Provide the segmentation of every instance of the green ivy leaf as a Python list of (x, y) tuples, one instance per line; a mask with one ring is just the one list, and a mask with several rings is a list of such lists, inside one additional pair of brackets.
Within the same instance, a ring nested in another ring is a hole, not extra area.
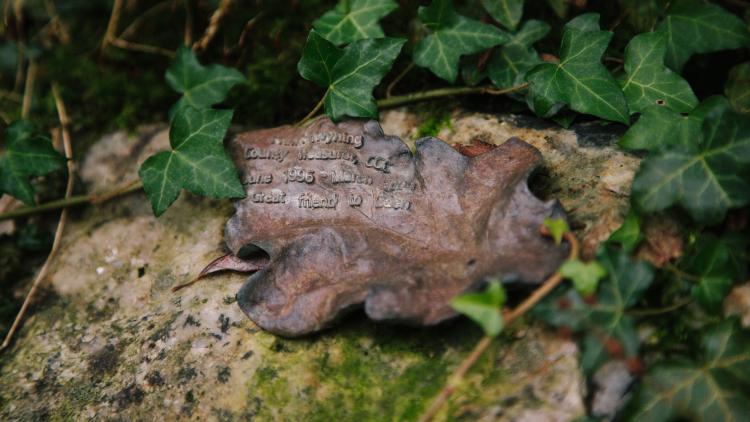
[(681, 204), (697, 222), (714, 223), (721, 220), (729, 208), (741, 206), (750, 202), (750, 187), (748, 175), (750, 160), (750, 121), (745, 117), (730, 110), (725, 99), (722, 106), (715, 108), (705, 117), (702, 128), (702, 137), (695, 143), (661, 151), (657, 154), (652, 154), (642, 162), (633, 182), (632, 193), (635, 203), (642, 209), (650, 212), (659, 211), (675, 204)]
[(727, 320), (707, 329), (701, 337), (701, 355), (698, 361), (681, 359), (657, 364), (644, 378), (626, 412), (626, 420), (644, 422), (672, 420), (743, 421), (750, 415), (750, 405), (746, 393), (750, 388), (750, 333), (740, 328), (735, 320)]
[(524, 0), (482, 0), (482, 4), (487, 11), (494, 19), (505, 27), (510, 30), (515, 30), (522, 17), (523, 12)]
[(202, 66), (198, 61), (194, 52), (188, 48), (183, 46), (178, 49), (176, 57), (168, 69), (165, 76), (168, 84), (178, 92), (183, 94), (182, 98), (170, 109), (170, 116), (174, 115), (178, 109), (188, 106), (199, 109), (209, 107), (224, 100), (232, 87), (246, 81), (245, 77), (239, 71), (216, 64), (208, 66)]
[(746, 62), (733, 67), (730, 72), (725, 87), (725, 93), (731, 105), (737, 111), (746, 114), (750, 113), (750, 62)]
[(647, 32), (653, 30), (662, 13), (666, 7), (667, 0), (620, 0), (621, 9), (627, 14), (626, 21), (638, 32)]
[(431, 32), (416, 47), (414, 53), (414, 62), (418, 65), (429, 69), (437, 76), (451, 83), (455, 82), (458, 72), (459, 59), (462, 55), (473, 54), (508, 41), (508, 35), (496, 27), (456, 14), (451, 0), (434, 0), (429, 6), (419, 8), (418, 14), (421, 21)]
[(569, 227), (565, 219), (561, 218), (546, 218), (543, 224), (549, 230), (551, 235), (554, 240), (556, 245), (560, 244), (563, 238), (563, 236), (566, 232), (570, 231)]
[(666, 53), (666, 36), (662, 33), (654, 32), (639, 35), (631, 39), (625, 50), (624, 68), (627, 76), (622, 78), (620, 82), (629, 106), (631, 113), (641, 112), (654, 105), (664, 106), (677, 112), (689, 112), (698, 105), (698, 101), (687, 81), (664, 66), (664, 57)]
[(451, 305), (456, 311), (465, 315), (480, 325), (487, 336), (495, 337), (501, 332), (503, 327), (502, 308), (506, 300), (506, 294), (500, 282), (498, 281), (492, 281), (484, 292), (464, 294), (453, 299)]
[(586, 331), (588, 340), (584, 342), (584, 358), (587, 364), (584, 368), (588, 374), (606, 360), (609, 351), (604, 346), (605, 342), (618, 341), (625, 357), (634, 357), (638, 355), (640, 343), (633, 318), (626, 313), (627, 309), (635, 305), (653, 281), (653, 268), (645, 262), (631, 260), (626, 252), (604, 247), (596, 259), (609, 276), (600, 283), (597, 299), (594, 303), (586, 303), (578, 292), (573, 289), (551, 296), (538, 305), (534, 311), (539, 317), (551, 325), (568, 327), (575, 331)]
[(740, 18), (718, 6), (714, 4), (692, 0), (676, 0), (670, 8), (667, 16), (657, 27), (657, 31), (666, 33), (667, 39), (667, 52), (666, 61), (667, 65), (677, 72), (681, 72), (684, 65), (693, 54), (714, 52), (729, 49), (741, 48), (750, 44), (750, 37), (747, 26)]
[(33, 176), (42, 176), (66, 166), (66, 159), (54, 149), (49, 139), (36, 133), (33, 126), (28, 121), (20, 120), (10, 125), (6, 130), (5, 135), (7, 148), (5, 154), (0, 157), (0, 195), (7, 193), (28, 205), (35, 205), (35, 192), (29, 180)]
[(740, 274), (733, 261), (732, 251), (729, 246), (724, 240), (709, 234), (703, 234), (696, 242), (691, 253), (685, 260), (686, 264), (684, 271), (698, 278), (698, 283), (692, 288), (692, 295), (704, 308), (711, 312), (719, 312), (722, 302), (734, 282)]
[(540, 115), (548, 117), (556, 112), (561, 104), (567, 104), (572, 109), (581, 113), (590, 114), (609, 120), (628, 123), (629, 119), (627, 104), (620, 87), (601, 62), (601, 58), (612, 36), (611, 32), (599, 30), (599, 14), (584, 14), (568, 22), (565, 27), (560, 50), (560, 63), (542, 63), (533, 68), (528, 74), (526, 79), (530, 84), (529, 92), (532, 108)]
[(377, 105), (371, 93), (392, 66), (406, 40), (393, 38), (366, 39), (353, 42), (342, 50), (321, 36), (315, 31), (311, 31), (301, 59), (297, 66), (301, 76), (327, 89), (324, 100), (326, 113), (334, 122), (345, 116), (374, 118), (378, 118)]
[(568, 16), (569, 6), (569, 0), (546, 0), (547, 4), (552, 10), (559, 19), (564, 19)]
[(519, 31), (512, 35), (510, 41), (494, 52), (487, 66), (489, 75), (494, 85), (500, 88), (507, 88), (522, 84), (525, 80), (527, 72), (542, 61), (532, 45), (546, 36), (550, 28), (548, 24), (542, 21), (530, 20), (523, 25)]
[(591, 296), (597, 289), (599, 280), (606, 276), (606, 270), (598, 262), (594, 261), (588, 263), (584, 263), (577, 259), (567, 261), (561, 266), (559, 271), (564, 278), (572, 280), (574, 286), (577, 292), (583, 296)]
[(336, 45), (347, 44), (362, 39), (384, 37), (384, 33), (378, 22), (399, 7), (394, 0), (341, 0), (335, 8), (327, 12), (319, 19), (314, 22), (313, 26), (320, 35)]
[(726, 100), (718, 95), (707, 99), (686, 116), (661, 106), (653, 106), (646, 109), (639, 118), (621, 138), (618, 144), (623, 148), (633, 150), (647, 150), (651, 151), (676, 147), (690, 148), (696, 144), (700, 138), (701, 127), (707, 114), (716, 109), (726, 107)]
[(146, 160), (140, 168), (139, 173), (145, 190), (150, 200), (155, 215), (159, 216), (175, 201), (183, 188), (198, 195), (222, 198), (240, 198), (246, 196), (238, 176), (236, 168), (223, 147), (223, 139), (231, 121), (233, 112), (229, 110), (197, 109), (186, 105), (177, 111), (171, 123), (169, 136), (172, 150), (157, 153)]
[(640, 229), (641, 223), (640, 216), (631, 209), (620, 227), (608, 238), (607, 242), (613, 242), (621, 244), (624, 251), (630, 253), (638, 246), (643, 237)]

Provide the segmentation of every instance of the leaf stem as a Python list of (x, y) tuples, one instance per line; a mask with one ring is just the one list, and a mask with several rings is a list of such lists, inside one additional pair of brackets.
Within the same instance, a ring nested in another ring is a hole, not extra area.
[(629, 315), (638, 317), (660, 315), (660, 314), (669, 313), (689, 304), (693, 302), (693, 298), (689, 298), (680, 302), (664, 307), (660, 308), (640, 309), (633, 309), (625, 311)]
[(324, 95), (312, 110), (302, 119), (298, 122), (297, 121), (296, 126), (301, 126), (314, 117), (315, 117), (322, 107), (323, 107), (326, 96)]
[(528, 87), (528, 83), (519, 85), (504, 89), (498, 89), (490, 86), (472, 87), (452, 87), (411, 93), (382, 99), (377, 102), (378, 107), (383, 108), (390, 108), (412, 103), (446, 97), (450, 97), (460, 95), (485, 94), (496, 95), (504, 95), (516, 92), (524, 89)]
[[(493, 338), (485, 335), (475, 346), (469, 355), (465, 358), (454, 372), (449, 377), (445, 385), (435, 398), (430, 406), (419, 419), (420, 422), (429, 422), (433, 419), (460, 384), (466, 374), (490, 345)], [(504, 316), (506, 326), (510, 325), (535, 305), (555, 288), (563, 280), (559, 270), (553, 274), (538, 288), (518, 306)], [(569, 260), (577, 259), (579, 252), (579, 244), (572, 232), (567, 232), (563, 235), (570, 245)], [(550, 235), (547, 227), (542, 227), (542, 234)]]
[[(62, 237), (67, 220), (67, 209), (63, 207), (55, 234), (52, 247), (42, 267), (34, 279), (31, 287), (25, 298), (21, 308), (18, 313), (0, 348), (0, 350), (5, 349), (10, 343), (28, 309), (35, 294), (41, 284), (45, 279), (49, 270), (50, 265), (57, 253), (60, 247)], [(67, 168), (68, 172), (65, 198), (67, 199), (71, 197), (73, 191), (75, 178), (75, 167), (69, 129), (70, 121), (63, 101), (60, 95), (58, 84), (52, 83), (52, 90), (56, 105), (60, 122), (65, 155), (67, 160)]]

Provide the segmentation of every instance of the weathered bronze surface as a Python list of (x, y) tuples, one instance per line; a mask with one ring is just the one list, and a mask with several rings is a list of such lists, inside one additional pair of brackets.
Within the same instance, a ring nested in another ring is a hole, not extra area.
[(229, 145), (248, 195), (236, 203), (236, 214), (227, 222), (226, 241), (231, 251), (239, 257), (253, 257), (262, 249), (271, 257), (267, 266), (250, 277), (239, 292), (237, 301), (245, 313), (263, 329), (289, 337), (318, 331), (352, 309), (362, 306), (371, 319), (432, 325), (456, 315), (448, 303), (455, 295), (481, 287), (489, 278), (497, 277), (508, 283), (539, 283), (556, 269), (566, 255), (566, 249), (539, 235), (539, 229), (546, 217), (563, 215), (556, 202), (542, 203), (529, 192), (526, 181), (531, 171), (541, 163), (541, 155), (535, 148), (514, 137), (495, 149), (482, 149), (477, 157), (467, 157), (436, 138), (419, 139), (414, 153), (397, 137), (385, 136), (377, 121), (347, 121), (337, 124), (321, 118), (307, 128), (283, 127), (240, 134)]

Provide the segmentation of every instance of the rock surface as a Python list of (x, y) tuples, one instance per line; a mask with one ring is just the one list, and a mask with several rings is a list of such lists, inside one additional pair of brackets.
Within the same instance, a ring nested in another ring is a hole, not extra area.
[[(307, 338), (288, 340), (263, 332), (244, 316), (234, 300), (245, 276), (218, 275), (175, 294), (169, 289), (194, 277), (208, 261), (224, 253), (223, 227), (232, 212), (231, 204), (184, 195), (159, 219), (153, 218), (146, 198), (137, 193), (75, 214), (65, 234), (62, 250), (52, 269), (48, 291), (40, 297), (11, 348), (0, 355), (0, 420), (152, 420), (157, 416), (165, 420), (415, 420), (481, 334), (468, 320), (453, 321), (431, 329), (414, 329), (373, 323), (357, 313), (329, 331)], [(583, 127), (568, 131), (513, 117), (455, 113), (452, 117), (452, 129), (437, 135), (449, 142), (468, 143), (476, 139), (495, 144), (518, 135), (542, 151), (545, 169), (532, 185), (544, 199), (559, 197), (589, 252), (619, 224), (627, 207), (627, 194), (637, 160), (612, 146), (618, 135), (609, 128)], [(585, 380), (578, 367), (578, 352), (574, 343), (540, 327), (518, 324), (493, 344), (439, 416), (439, 420), (517, 420), (566, 421), (584, 415)], [(104, 138), (90, 153), (80, 172), (92, 191), (101, 191), (135, 179), (138, 162), (168, 143), (164, 128), (150, 127), (133, 137), (120, 133)], [(385, 113), (382, 120), (386, 132), (411, 140), (422, 117), (404, 110)]]

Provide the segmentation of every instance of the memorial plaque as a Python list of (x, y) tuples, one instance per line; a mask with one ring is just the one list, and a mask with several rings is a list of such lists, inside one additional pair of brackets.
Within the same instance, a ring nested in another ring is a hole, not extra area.
[(236, 203), (236, 213), (226, 225), (226, 241), (234, 256), (256, 260), (260, 253), (271, 258), (265, 267), (251, 276), (240, 290), (237, 301), (245, 313), (262, 328), (281, 335), (297, 336), (323, 329), (348, 311), (362, 307), (371, 319), (431, 325), (456, 315), (448, 303), (459, 293), (479, 289), (490, 278), (500, 278), (504, 283), (537, 284), (555, 271), (566, 255), (567, 249), (540, 235), (539, 229), (546, 217), (563, 216), (555, 202), (542, 203), (528, 191), (527, 179), (531, 171), (541, 163), (541, 154), (533, 147), (515, 138), (477, 157), (467, 157), (436, 138), (419, 139), (414, 153), (397, 137), (385, 136), (376, 121), (347, 121), (335, 124), (323, 117), (305, 128), (283, 127), (240, 134), (231, 141), (230, 148), (248, 196)]

